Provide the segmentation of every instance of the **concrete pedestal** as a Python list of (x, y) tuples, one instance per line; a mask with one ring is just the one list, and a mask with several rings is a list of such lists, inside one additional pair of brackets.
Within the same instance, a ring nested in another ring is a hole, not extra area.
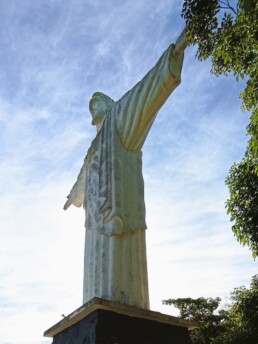
[(44, 336), (53, 338), (52, 344), (192, 344), (188, 331), (199, 326), (196, 322), (190, 321), (135, 307), (115, 303), (102, 299), (94, 298), (45, 332)]

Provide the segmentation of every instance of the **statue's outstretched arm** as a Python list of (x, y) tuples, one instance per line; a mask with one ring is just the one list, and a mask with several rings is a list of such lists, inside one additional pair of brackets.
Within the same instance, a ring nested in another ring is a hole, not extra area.
[(146, 138), (152, 124), (158, 112), (169, 96), (180, 83), (181, 79), (181, 72), (183, 60), (183, 53), (186, 46), (185, 33), (185, 29), (177, 40), (175, 44), (171, 44), (167, 50), (162, 55), (154, 67), (147, 73), (143, 79), (139, 82), (118, 101), (116, 102), (117, 124), (118, 132), (122, 143), (127, 150), (137, 150), (141, 148)]
[(174, 54), (177, 55), (182, 55), (188, 44), (187, 45), (186, 34), (186, 28), (187, 30), (186, 26), (176, 41), (175, 45)]
[(67, 197), (68, 199), (65, 204), (63, 208), (65, 210), (72, 204), (76, 206), (77, 207), (81, 207), (84, 202), (85, 187), (86, 177), (86, 164), (84, 161), (84, 163), (77, 178), (77, 180), (76, 182), (72, 188), (69, 195)]

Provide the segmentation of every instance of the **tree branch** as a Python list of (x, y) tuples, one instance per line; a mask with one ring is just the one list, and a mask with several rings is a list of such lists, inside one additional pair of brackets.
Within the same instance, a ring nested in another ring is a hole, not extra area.
[(228, 0), (226, 2), (222, 1), (220, 1), (220, 4), (225, 5), (223, 6), (220, 5), (220, 8), (223, 9), (228, 9), (232, 11), (236, 16), (237, 14), (237, 10), (233, 8), (230, 4)]

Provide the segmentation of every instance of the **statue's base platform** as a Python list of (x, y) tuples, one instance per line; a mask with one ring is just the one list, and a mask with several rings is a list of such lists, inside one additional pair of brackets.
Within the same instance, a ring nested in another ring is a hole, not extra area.
[(82, 306), (46, 331), (43, 336), (54, 338), (52, 344), (192, 344), (189, 335), (189, 331), (199, 326), (195, 321), (189, 321), (175, 317), (148, 310), (116, 303), (98, 298), (94, 298)]

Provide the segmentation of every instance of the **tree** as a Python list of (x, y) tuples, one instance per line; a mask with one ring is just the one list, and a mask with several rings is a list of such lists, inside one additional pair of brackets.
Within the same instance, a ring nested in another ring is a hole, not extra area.
[(195, 329), (189, 333), (194, 344), (210, 344), (215, 343), (215, 339), (225, 332), (223, 322), (227, 317), (227, 312), (223, 311), (217, 311), (221, 300), (220, 298), (204, 298), (202, 297), (197, 299), (188, 298), (184, 298), (163, 300), (163, 304), (169, 305), (173, 305), (178, 308), (180, 312), (179, 316), (185, 319), (198, 321), (199, 325), (199, 329)]
[(232, 304), (229, 309), (229, 315), (228, 319), (225, 323), (225, 327), (229, 330), (224, 334), (222, 343), (233, 344), (258, 344), (258, 275), (254, 275), (252, 279), (249, 289), (243, 286), (235, 289), (231, 294), (231, 298)]
[(251, 116), (250, 123), (247, 128), (251, 138), (249, 144), (253, 151), (255, 156), (258, 157), (258, 70), (258, 4), (257, 0), (241, 0), (237, 1), (221, 0), (185, 0), (183, 4), (182, 17), (186, 20), (187, 26), (187, 39), (190, 44), (198, 45), (198, 50), (196, 55), (199, 60), (205, 60), (211, 57), (212, 67), (211, 72), (217, 75), (233, 73), (237, 81), (240, 78), (244, 79), (246, 83), (245, 88), (240, 95), (242, 99), (242, 108), (251, 112)]
[(199, 60), (205, 60), (211, 57), (212, 67), (211, 72), (217, 75), (233, 73), (237, 80), (244, 79), (246, 88), (240, 94), (243, 109), (251, 112), (250, 122), (246, 129), (250, 137), (245, 156), (241, 163), (233, 165), (226, 180), (230, 193), (230, 197), (226, 204), (227, 211), (231, 216), (231, 220), (235, 222), (232, 229), (238, 240), (241, 244), (246, 245), (251, 249), (254, 259), (258, 253), (258, 216), (257, 212), (258, 188), (258, 0), (208, 0), (185, 0), (183, 4), (182, 15), (187, 24), (187, 39), (189, 43), (198, 46), (196, 55)]
[(180, 317), (190, 320), (195, 320), (199, 322), (200, 328), (190, 332), (190, 334), (193, 344), (258, 344), (258, 275), (253, 276), (249, 289), (243, 286), (234, 289), (230, 296), (231, 303), (223, 309), (218, 309), (221, 301), (221, 298), (204, 298), (202, 297), (197, 299), (185, 298), (163, 300), (163, 304), (173, 305), (180, 310)]
[(247, 245), (251, 250), (254, 258), (258, 255), (258, 176), (257, 172), (258, 164), (258, 159), (254, 157), (250, 148), (241, 162), (237, 164), (236, 163), (231, 167), (229, 175), (225, 180), (230, 192), (230, 197), (226, 203), (227, 212), (231, 216), (230, 220), (235, 222), (232, 229), (239, 242), (243, 245)]

